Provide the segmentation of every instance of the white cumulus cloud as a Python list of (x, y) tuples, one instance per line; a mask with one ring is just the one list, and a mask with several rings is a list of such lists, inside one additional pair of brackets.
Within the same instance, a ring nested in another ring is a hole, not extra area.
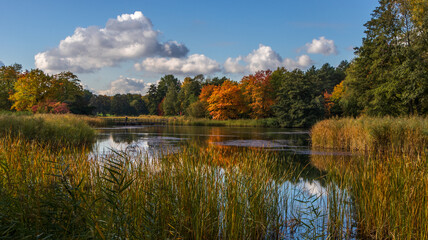
[(255, 72), (261, 70), (265, 70), (269, 69), (274, 70), (279, 67), (284, 67), (290, 70), (297, 68), (304, 69), (308, 67), (314, 63), (309, 56), (305, 55), (298, 56), (297, 59), (286, 58), (284, 59), (269, 46), (267, 46), (260, 44), (258, 49), (254, 50), (245, 57), (241, 56), (234, 58), (228, 58), (225, 62), (223, 66), (226, 73), (238, 73)]
[(4, 64), (1, 60), (0, 63), (0, 67), (4, 66)]
[(282, 65), (289, 70), (293, 70), (297, 68), (300, 69), (304, 69), (310, 66), (314, 63), (312, 59), (307, 55), (302, 55), (298, 57), (297, 56), (296, 60), (288, 58), (284, 59)]
[(337, 48), (333, 40), (331, 40), (327, 39), (323, 36), (318, 39), (313, 39), (311, 43), (307, 43), (305, 46), (307, 53), (316, 54), (331, 55), (335, 54), (334, 55), (338, 54)]
[(245, 62), (249, 63), (248, 64), (248, 67), (251, 72), (255, 72), (259, 70), (274, 69), (280, 66), (281, 66), (282, 59), (280, 55), (274, 51), (273, 51), (271, 47), (260, 44), (258, 49), (252, 51), (249, 55), (245, 57)]
[(136, 69), (140, 71), (143, 70), (159, 73), (165, 74), (190, 75), (205, 74), (209, 74), (221, 71), (221, 65), (214, 60), (209, 58), (202, 54), (194, 54), (184, 58), (172, 58), (158, 57), (148, 58), (141, 62), (134, 65)]
[(227, 59), (223, 65), (225, 73), (241, 73), (245, 72), (246, 68), (246, 67), (242, 65), (243, 60), (244, 60), (242, 56), (235, 58), (228, 57)]
[(58, 46), (50, 50), (39, 53), (35, 56), (35, 66), (48, 72), (53, 73), (67, 70), (79, 73), (88, 72), (92, 72), (104, 67), (114, 66), (123, 61), (136, 59), (144, 57), (162, 56), (163, 57), (182, 57), (187, 55), (188, 51), (186, 46), (175, 41), (159, 42), (159, 31), (153, 29), (153, 26), (149, 18), (145, 17), (139, 10), (132, 14), (123, 14), (114, 19), (109, 19), (103, 29), (97, 26), (92, 26), (85, 28), (80, 27), (76, 28), (73, 35), (61, 40)]
[(152, 83), (145, 83), (145, 81), (141, 79), (132, 78), (120, 76), (119, 79), (116, 80), (110, 83), (109, 89), (105, 90), (101, 90), (97, 92), (98, 94), (103, 95), (107, 95), (111, 96), (117, 94), (125, 94), (129, 93), (136, 94), (141, 94), (143, 95), (147, 93), (151, 84)]

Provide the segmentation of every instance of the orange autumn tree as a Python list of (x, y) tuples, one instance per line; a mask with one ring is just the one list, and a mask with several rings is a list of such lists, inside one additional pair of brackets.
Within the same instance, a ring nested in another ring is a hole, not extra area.
[[(208, 100), (216, 88), (219, 88), (219, 86), (209, 84), (202, 87), (199, 97), (198, 96), (199, 100), (195, 103), (193, 103), (192, 107), (194, 108), (188, 110), (191, 111), (198, 111), (198, 113), (195, 112), (190, 115), (202, 117), (203, 116), (205, 117), (209, 115), (208, 108), (209, 105)], [(199, 111), (204, 111), (202, 112)]]
[(324, 101), (325, 113), (327, 117), (330, 117), (331, 115), (331, 110), (332, 108), (335, 104), (331, 99), (332, 94), (331, 94), (326, 91), (323, 94)]
[(208, 110), (213, 119), (219, 120), (234, 119), (238, 118), (247, 111), (247, 110), (241, 90), (237, 83), (227, 80), (220, 86), (214, 87), (211, 96), (207, 100), (208, 106)]
[(271, 70), (264, 71), (257, 71), (254, 75), (244, 76), (241, 81), (240, 85), (242, 89), (245, 99), (252, 111), (251, 110), (250, 116), (257, 119), (262, 118), (268, 117), (272, 115), (272, 106), (274, 103), (274, 91), (271, 82)]
[(201, 92), (199, 96), (199, 100), (203, 103), (206, 103), (208, 106), (208, 100), (212, 94), (219, 86), (213, 85), (204, 85), (206, 86), (202, 87)]

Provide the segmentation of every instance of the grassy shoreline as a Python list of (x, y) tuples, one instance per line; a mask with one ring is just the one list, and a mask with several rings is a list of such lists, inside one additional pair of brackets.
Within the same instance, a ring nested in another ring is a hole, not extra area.
[(426, 154), (428, 149), (428, 118), (416, 117), (403, 117), (399, 118), (387, 117), (382, 118), (366, 117), (355, 118), (330, 119), (321, 121), (314, 125), (311, 130), (311, 135), (312, 147), (317, 148), (343, 149), (350, 151), (381, 152), (395, 152), (405, 154)]
[(248, 127), (279, 127), (279, 124), (276, 119), (271, 118), (261, 119), (247, 119), (225, 120), (217, 120), (202, 118), (198, 119), (184, 116), (176, 116), (172, 117), (168, 116), (162, 116), (146, 115), (148, 116), (129, 117), (124, 116), (118, 117), (97, 117), (105, 121), (106, 121), (107, 125), (125, 125), (125, 123), (128, 125), (158, 124), (163, 125), (177, 125), (200, 126), (225, 126)]
[(95, 140), (95, 130), (90, 127), (87, 123), (87, 121), (76, 115), (62, 115), (42, 114), (30, 115), (0, 114), (0, 133), (3, 137), (7, 136), (12, 138), (16, 138), (34, 141), (40, 144), (47, 144), (53, 147), (60, 147), (69, 145), (74, 146), (90, 146)]

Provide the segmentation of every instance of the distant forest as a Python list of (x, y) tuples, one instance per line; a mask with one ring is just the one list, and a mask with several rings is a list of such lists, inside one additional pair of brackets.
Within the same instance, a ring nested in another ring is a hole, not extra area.
[(38, 69), (23, 71), (20, 64), (0, 67), (0, 110), (29, 111), (40, 113), (69, 113), (91, 115), (155, 115), (170, 116), (183, 115), (199, 118), (210, 118), (219, 120), (247, 118), (253, 119), (270, 118), (276, 119), (279, 125), (286, 127), (307, 127), (322, 119), (337, 116), (357, 116), (361, 115), (378, 116), (426, 115), (428, 111), (428, 15), (422, 11), (418, 1), (411, 1), (404, 3), (380, 0), (380, 6), (373, 11), (371, 19), (365, 24), (366, 30), (361, 47), (355, 48), (355, 57), (351, 62), (343, 61), (335, 67), (327, 63), (320, 68), (312, 67), (305, 71), (297, 69), (289, 71), (281, 67), (273, 71), (264, 70), (245, 76), (238, 82), (224, 77), (206, 78), (202, 75), (185, 78), (181, 81), (173, 75), (164, 75), (157, 84), (153, 84), (146, 95), (132, 94), (117, 94), (113, 96), (97, 95), (82, 88), (76, 75), (70, 72), (49, 75)]

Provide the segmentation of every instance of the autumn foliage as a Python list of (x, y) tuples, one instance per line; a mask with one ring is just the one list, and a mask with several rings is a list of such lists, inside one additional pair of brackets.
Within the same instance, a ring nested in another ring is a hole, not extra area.
[[(239, 119), (267, 119), (268, 125), (277, 126), (308, 126), (316, 120), (324, 117), (324, 110), (331, 111), (330, 116), (341, 114), (335, 108), (339, 108), (339, 104), (330, 98), (339, 92), (341, 85), (336, 87), (337, 91), (330, 94), (333, 90), (333, 86), (343, 80), (347, 63), (341, 64), (335, 69), (326, 63), (319, 71), (314, 67), (305, 72), (301, 71), (289, 71), (284, 68), (279, 68), (273, 72), (270, 70), (258, 71), (243, 77), (239, 82), (223, 77), (206, 78), (202, 75), (187, 77), (182, 82), (172, 75), (164, 75), (157, 84), (151, 84), (146, 97), (139, 94), (116, 94), (112, 96), (96, 95), (87, 90), (83, 90), (76, 75), (70, 72), (64, 72), (52, 75), (45, 73), (41, 70), (21, 71), (20, 66), (0, 67), (0, 109), (46, 113), (104, 114), (123, 115), (136, 115), (147, 114), (173, 116), (180, 115), (186, 115), (195, 118), (203, 118), (208, 117), (216, 120)], [(323, 107), (323, 103), (328, 103), (327, 109)], [(326, 92), (324, 100), (322, 94)]]
[(70, 72), (64, 72), (54, 75), (45, 74), (42, 70), (37, 69), (25, 72), (23, 72), (14, 84), (14, 93), (10, 95), (9, 99), (13, 101), (12, 108), (18, 111), (29, 110), (36, 112), (43, 111), (48, 112), (52, 109), (59, 109), (56, 113), (69, 112), (67, 106), (64, 102), (72, 100), (82, 94), (82, 88), (76, 76)]
[(252, 75), (246, 76), (242, 78), (241, 83), (241, 87), (247, 103), (251, 110), (250, 115), (251, 117), (256, 119), (268, 117), (272, 115), (272, 110), (271, 108), (275, 102), (274, 101), (274, 91), (270, 81), (272, 72), (269, 70), (265, 71), (259, 71)]
[(213, 119), (221, 120), (241, 118), (247, 116), (258, 119), (272, 116), (272, 107), (275, 103), (274, 96), (274, 90), (271, 83), (271, 73), (270, 69), (265, 71), (259, 71), (252, 75), (245, 76), (239, 84), (230, 80), (226, 80), (220, 86), (208, 84), (203, 87), (199, 96), (199, 101), (205, 104), (209, 113)]
[(70, 113), (70, 111), (66, 103), (57, 102), (52, 100), (47, 100), (49, 101), (42, 102), (36, 105), (34, 105), (31, 109), (33, 113), (46, 113), (61, 114)]
[(331, 110), (335, 103), (331, 100), (332, 94), (328, 93), (326, 90), (323, 95), (324, 101), (324, 105), (326, 112), (326, 116), (329, 117), (331, 116)]
[(344, 91), (343, 81), (341, 82), (337, 85), (335, 86), (330, 98), (332, 99), (330, 100), (336, 103), (339, 102), (342, 97), (343, 97)]
[(204, 103), (207, 103), (208, 105), (208, 100), (214, 91), (218, 86), (212, 85), (205, 85), (201, 90), (201, 92), (199, 96), (199, 100)]
[(229, 80), (227, 80), (220, 86), (216, 86), (208, 88), (213, 92), (207, 100), (208, 106), (208, 110), (213, 119), (221, 120), (232, 119), (236, 119), (241, 117), (247, 110), (241, 90), (237, 83)]
[(340, 109), (338, 105), (343, 97), (344, 93), (344, 90), (343, 81), (335, 86), (331, 94), (326, 91), (323, 94), (325, 110), (326, 116), (329, 117), (334, 116), (337, 111), (338, 107)]

